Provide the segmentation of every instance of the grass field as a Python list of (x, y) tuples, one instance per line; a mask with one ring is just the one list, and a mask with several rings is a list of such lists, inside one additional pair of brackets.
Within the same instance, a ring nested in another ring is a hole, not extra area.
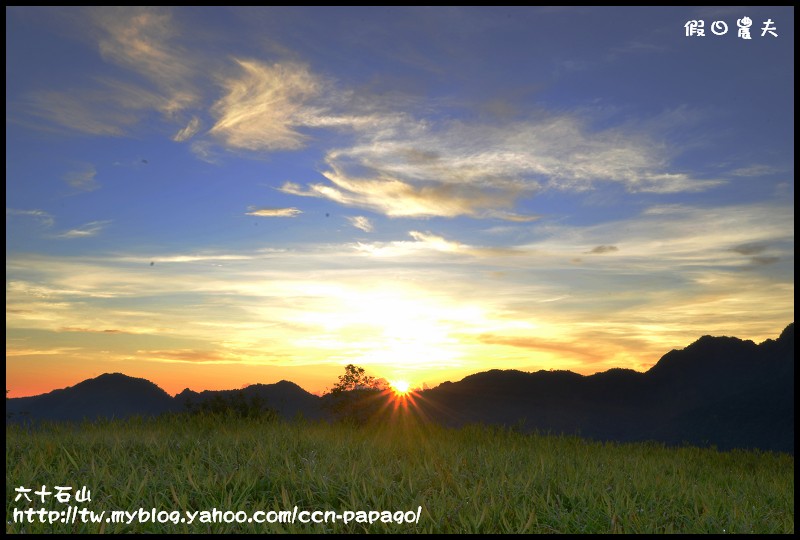
[[(504, 533), (794, 533), (794, 461), (791, 455), (738, 451), (728, 452), (691, 448), (668, 448), (652, 444), (604, 444), (568, 437), (523, 434), (479, 426), (453, 430), (435, 426), (404, 423), (365, 427), (226, 417), (177, 415), (153, 419), (79, 425), (48, 425), (33, 429), (7, 425), (6, 460), (7, 532), (66, 532), (269, 533), (273, 532)], [(51, 492), (54, 486), (88, 487), (92, 501), (77, 505), (95, 512), (118, 510), (195, 511), (276, 511), (297, 509), (312, 511), (421, 511), (418, 523), (256, 523), (189, 523), (13, 523), (13, 509), (66, 510), (51, 494), (44, 503), (32, 493), (44, 486)], [(32, 488), (30, 504), (24, 497), (15, 503), (16, 487)]]

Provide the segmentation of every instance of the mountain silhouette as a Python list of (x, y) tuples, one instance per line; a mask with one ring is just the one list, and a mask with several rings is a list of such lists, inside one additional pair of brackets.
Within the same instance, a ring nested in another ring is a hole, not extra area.
[(78, 421), (83, 419), (92, 420), (103, 418), (125, 418), (136, 415), (143, 416), (153, 416), (176, 410), (176, 403), (170, 395), (153, 383), (145, 379), (132, 377), (119, 373), (110, 373), (86, 380), (73, 386), (36, 396), (10, 399), (6, 400), (6, 419), (17, 420), (27, 420)]
[[(794, 452), (794, 322), (775, 340), (770, 339), (760, 344), (736, 338), (704, 336), (683, 349), (668, 352), (646, 373), (619, 368), (588, 376), (566, 371), (540, 371), (531, 373), (514, 370), (492, 370), (468, 376), (458, 382), (448, 382), (418, 393), (414, 400), (418, 416), (452, 427), (475, 423), (509, 426), (525, 431), (574, 434), (593, 439), (625, 442), (650, 440), (675, 445), (715, 446), (719, 449), (746, 448), (788, 452)], [(229, 397), (240, 393), (247, 398), (257, 397), (288, 420), (299, 414), (310, 419), (329, 418), (324, 400), (285, 380), (274, 384), (255, 384), (239, 390), (193, 392), (188, 388), (173, 398), (151, 382), (114, 373), (88, 380), (71, 387), (32, 397), (7, 399), (7, 421), (68, 420), (146, 416), (186, 410), (188, 404), (198, 404), (215, 396)]]
[(258, 398), (270, 408), (274, 410), (283, 418), (290, 419), (300, 415), (307, 419), (319, 419), (326, 416), (320, 402), (320, 398), (306, 391), (296, 384), (285, 380), (272, 384), (254, 384), (240, 390), (206, 391), (196, 392), (186, 389), (174, 397), (180, 410), (186, 410), (190, 404), (197, 405), (216, 396), (230, 398), (239, 393), (246, 399)]
[(794, 452), (794, 326), (792, 322), (776, 341), (768, 340), (759, 345), (735, 338), (704, 336), (684, 349), (670, 351), (646, 373), (616, 369), (588, 376), (562, 371), (528, 373), (512, 370), (495, 370), (470, 376), (457, 383), (448, 382), (424, 393), (419, 400), (423, 415), (446, 425), (457, 426), (475, 422), (516, 426), (524, 430), (573, 434), (600, 440), (631, 441), (652, 440), (674, 445), (715, 446), (720, 449), (747, 448)]

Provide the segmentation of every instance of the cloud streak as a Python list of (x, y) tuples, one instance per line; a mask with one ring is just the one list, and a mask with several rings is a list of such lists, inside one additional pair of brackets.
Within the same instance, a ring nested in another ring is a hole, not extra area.
[(136, 354), (146, 360), (159, 362), (174, 363), (195, 363), (236, 364), (240, 363), (240, 360), (220, 352), (214, 351), (187, 349), (178, 349), (176, 350), (137, 350)]
[(618, 247), (613, 245), (600, 245), (585, 253), (594, 254), (601, 254), (619, 251)]
[(95, 221), (87, 223), (77, 228), (66, 231), (55, 236), (58, 238), (71, 239), (86, 238), (98, 235), (105, 227), (111, 223), (110, 219), (105, 221)]
[(168, 115), (173, 115), (195, 103), (197, 98), (190, 82), (195, 70), (177, 39), (180, 35), (173, 21), (171, 13), (168, 9), (160, 8), (130, 7), (103, 7), (90, 10), (92, 20), (101, 34), (98, 46), (103, 57), (110, 61), (139, 73), (151, 81), (160, 91), (164, 97), (158, 109)]
[(37, 219), (42, 226), (48, 228), (54, 224), (54, 220), (53, 216), (46, 212), (38, 209), (26, 210), (6, 208), (6, 213), (7, 217), (12, 216), (29, 216)]
[(201, 123), (199, 119), (195, 115), (189, 122), (186, 126), (179, 131), (173, 136), (173, 140), (177, 142), (183, 142), (191, 138), (200, 131)]
[(47, 90), (32, 92), (22, 106), (33, 115), (46, 121), (76, 131), (93, 135), (106, 136), (123, 136), (126, 128), (138, 122), (139, 118), (135, 112), (122, 106), (115, 97), (106, 92), (95, 90), (68, 92)]
[(731, 248), (731, 250), (742, 255), (753, 255), (761, 253), (767, 249), (767, 245), (762, 243), (752, 243), (748, 244), (744, 244)]
[(296, 217), (303, 212), (296, 208), (262, 208), (250, 207), (246, 215), (262, 217)]
[(514, 248), (490, 247), (474, 246), (451, 240), (429, 232), (409, 231), (409, 235), (414, 241), (400, 241), (367, 243), (359, 242), (353, 247), (357, 252), (380, 258), (401, 258), (425, 255), (433, 253), (448, 255), (462, 255), (487, 258), (491, 257), (523, 255), (523, 252)]
[(352, 216), (347, 218), (350, 222), (352, 226), (363, 231), (368, 233), (373, 231), (373, 225), (367, 217), (363, 216)]
[[(199, 95), (195, 88), (197, 72), (193, 56), (181, 45), (181, 34), (174, 23), (169, 9), (138, 7), (99, 7), (82, 10), (86, 17), (81, 19), (84, 25), (83, 33), (94, 39), (103, 59), (136, 74), (136, 81), (106, 76), (83, 77), (83, 85), (71, 87), (59, 83), (59, 90), (49, 89), (32, 91), (20, 100), (20, 108), (22, 112), (67, 129), (98, 136), (124, 136), (152, 110), (159, 111), (168, 121), (180, 121), (186, 109), (199, 105)], [(176, 136), (188, 137), (199, 126), (193, 126), (194, 118)]]

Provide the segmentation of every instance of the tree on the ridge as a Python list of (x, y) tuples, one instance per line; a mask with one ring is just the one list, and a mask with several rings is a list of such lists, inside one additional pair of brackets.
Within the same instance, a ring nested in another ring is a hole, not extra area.
[(345, 368), (345, 373), (338, 376), (338, 381), (327, 395), (328, 407), (337, 419), (351, 421), (360, 424), (366, 423), (374, 414), (381, 392), (387, 387), (384, 379), (377, 379), (373, 376), (367, 375), (365, 369), (349, 363)]

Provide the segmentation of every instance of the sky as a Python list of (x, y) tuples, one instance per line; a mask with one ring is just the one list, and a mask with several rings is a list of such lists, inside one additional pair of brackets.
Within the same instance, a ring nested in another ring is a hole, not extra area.
[[(568, 370), (587, 375), (617, 367), (646, 371), (666, 353), (706, 335), (730, 335), (759, 342), (776, 337), (794, 318), (794, 9), (789, 7), (551, 8), (90, 8), (6, 7), (6, 384), (10, 397), (39, 394), (112, 371), (147, 378), (173, 395), (184, 389), (227, 389), (287, 379), (316, 394), (331, 388), (350, 362), (375, 376), (429, 387), (487, 369)], [(686, 36), (690, 20), (703, 21), (704, 36)], [(749, 23), (750, 40), (739, 37), (738, 22)]]

